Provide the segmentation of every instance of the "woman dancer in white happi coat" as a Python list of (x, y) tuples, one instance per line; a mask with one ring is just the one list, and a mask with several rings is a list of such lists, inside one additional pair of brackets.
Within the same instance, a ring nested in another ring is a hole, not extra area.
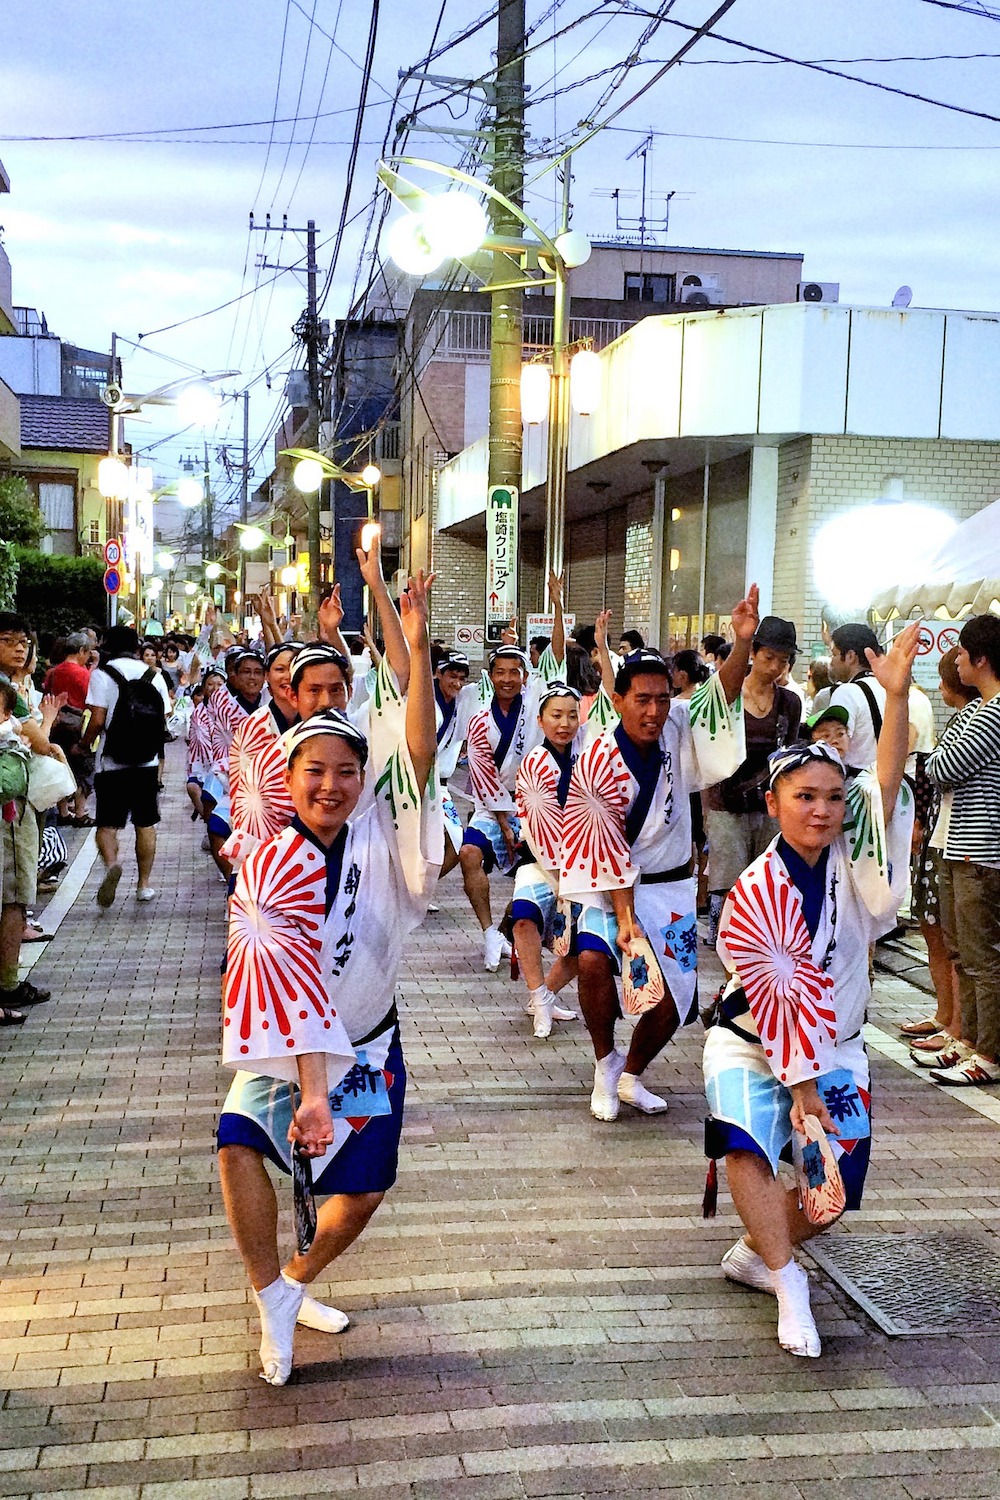
[[(435, 712), (427, 632), (427, 586), (420, 574), (400, 603), (411, 660), (405, 704), (387, 674), (371, 704), (369, 774), (375, 785), (374, 802), (351, 820), (362, 792), (369, 742), (344, 714), (330, 709), (287, 731), (287, 783), (296, 814), (291, 826), (258, 847), (242, 866), (231, 903), (228, 957), (223, 996), (223, 1058), (237, 1071), (219, 1125), (220, 1169), (227, 1214), (260, 1310), (262, 1379), (281, 1385), (290, 1374), (296, 1321), (331, 1331), (346, 1327), (346, 1317), (306, 1297), (306, 1285), (358, 1237), (395, 1178), (405, 1081), (394, 994), (405, 938), (421, 921), (444, 854), (443, 825), (435, 775)], [(316, 1194), (329, 1195), (320, 1208), (313, 1246), (281, 1268), (277, 1239), (277, 1204), (264, 1158), (288, 1172), (293, 1148), (316, 1160)]]
[(771, 755), (768, 812), (779, 821), (780, 836), (742, 875), (726, 900), (720, 922), (718, 952), (731, 976), (705, 1045), (704, 1068), (709, 1109), (705, 1147), (711, 1159), (725, 1155), (730, 1192), (747, 1232), (722, 1260), (726, 1277), (777, 1296), (779, 1342), (790, 1354), (817, 1357), (822, 1349), (810, 1308), (808, 1277), (793, 1257), (794, 1247), (820, 1232), (800, 1208), (797, 1189), (781, 1183), (777, 1165), (810, 1115), (830, 1134), (844, 1186), (844, 1208), (859, 1207), (870, 1148), (870, 1080), (862, 1033), (870, 993), (868, 945), (893, 925), (907, 879), (913, 797), (902, 777), (908, 748), (908, 688), (920, 630), (916, 622), (902, 631), (884, 657), (867, 653), (872, 673), (887, 692), (876, 766), (848, 779), (837, 751), (823, 742), (786, 747)]

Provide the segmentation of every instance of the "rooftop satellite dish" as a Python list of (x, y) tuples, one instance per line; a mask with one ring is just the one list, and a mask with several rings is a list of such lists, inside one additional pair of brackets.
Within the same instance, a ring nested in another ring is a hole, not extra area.
[(904, 309), (910, 306), (912, 299), (912, 290), (907, 284), (899, 287), (894, 296), (892, 302), (892, 308)]

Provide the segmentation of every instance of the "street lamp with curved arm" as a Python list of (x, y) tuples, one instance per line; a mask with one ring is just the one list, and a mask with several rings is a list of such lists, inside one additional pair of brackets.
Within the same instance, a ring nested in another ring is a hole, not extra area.
[[(434, 206), (447, 202), (448, 194), (436, 197), (400, 175), (397, 165), (437, 174), (475, 190), (501, 206), (535, 238), (484, 235), (479, 248), (520, 257), (522, 271), (527, 271), (532, 256), (543, 272), (542, 276), (523, 276), (503, 281), (484, 279), (481, 289), (487, 293), (551, 285), (553, 289), (552, 375), (548, 396), (545, 550), (545, 576), (563, 571), (569, 432), (569, 377), (567, 343), (569, 313), (568, 272), (588, 260), (591, 247), (586, 237), (569, 229), (569, 171), (564, 172), (562, 227), (553, 240), (514, 202), (492, 185), (461, 170), (418, 157), (400, 156), (379, 161), (377, 177), (396, 200), (419, 218), (426, 218)], [(441, 250), (437, 264), (446, 258), (442, 234), (425, 235), (432, 251)], [(451, 257), (469, 265), (470, 252)]]

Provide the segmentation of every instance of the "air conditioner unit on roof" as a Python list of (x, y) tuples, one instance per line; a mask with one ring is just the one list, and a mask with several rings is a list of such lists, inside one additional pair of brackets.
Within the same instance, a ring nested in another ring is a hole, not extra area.
[(804, 281), (797, 284), (797, 300), (801, 302), (818, 302), (831, 303), (839, 301), (839, 283), (831, 283), (811, 281)]
[(706, 274), (698, 272), (679, 272), (677, 279), (677, 295), (682, 304), (696, 309), (724, 303), (725, 298), (719, 283), (719, 276), (714, 274)]

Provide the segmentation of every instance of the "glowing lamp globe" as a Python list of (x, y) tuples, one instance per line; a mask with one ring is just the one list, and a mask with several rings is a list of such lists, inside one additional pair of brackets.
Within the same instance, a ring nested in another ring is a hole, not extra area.
[(462, 258), (471, 254), (479, 248), (486, 236), (488, 228), (486, 214), (478, 201), (467, 194), (449, 191), (430, 200), (420, 216), (423, 236), (429, 246), (443, 258)]
[(197, 592), (197, 585), (193, 582), (188, 581), (184, 586), (184, 592), (187, 597), (193, 597)]
[(157, 554), (156, 559), (156, 565), (166, 571), (171, 571), (175, 566), (176, 561), (173, 555), (165, 551)]
[(221, 577), (223, 572), (222, 566), (217, 562), (211, 562), (204, 567), (205, 575), (210, 581), (214, 581)]
[(555, 237), (554, 243), (566, 267), (572, 269), (584, 264), (589, 260), (592, 248), (588, 237), (581, 231), (567, 230)]
[(445, 258), (445, 252), (431, 245), (424, 232), (422, 216), (408, 213), (393, 224), (387, 235), (386, 243), (389, 254), (398, 267), (407, 274), (415, 276), (426, 276), (439, 268)]
[(366, 486), (373, 487), (380, 483), (382, 476), (381, 470), (374, 464), (368, 464), (361, 472), (361, 479)]
[(220, 407), (219, 396), (206, 383), (197, 383), (178, 393), (175, 403), (179, 419), (186, 425), (210, 425), (217, 417)]
[(308, 494), (317, 492), (321, 487), (324, 476), (323, 466), (317, 459), (308, 458), (298, 461), (293, 471), (293, 483), (300, 492)]
[(550, 373), (547, 367), (539, 363), (529, 363), (522, 366), (520, 381), (521, 405), (522, 422), (528, 425), (537, 425), (547, 420), (549, 412)]
[(368, 522), (362, 527), (360, 541), (361, 549), (366, 553), (370, 551), (380, 534), (381, 529), (379, 524), (374, 522)]
[(241, 532), (239, 540), (241, 549), (252, 551), (262, 547), (267, 540), (266, 533), (259, 527), (251, 525), (244, 528)]
[(157, 577), (152, 577), (148, 583), (148, 592), (152, 597), (156, 597), (161, 593), (164, 586), (163, 580)]
[(191, 477), (184, 477), (177, 482), (176, 491), (178, 502), (186, 508), (192, 508), (202, 503), (204, 499), (204, 490), (200, 481)]
[(279, 576), (282, 586), (287, 589), (293, 589), (297, 586), (298, 578), (298, 568), (294, 565), (286, 565), (281, 571)]
[(602, 390), (602, 363), (598, 355), (591, 350), (579, 350), (570, 360), (570, 400), (573, 411), (579, 415), (591, 415), (597, 410), (600, 404)]
[(98, 467), (98, 487), (102, 496), (111, 499), (125, 499), (129, 493), (130, 481), (130, 470), (119, 458), (108, 457), (100, 460)]

